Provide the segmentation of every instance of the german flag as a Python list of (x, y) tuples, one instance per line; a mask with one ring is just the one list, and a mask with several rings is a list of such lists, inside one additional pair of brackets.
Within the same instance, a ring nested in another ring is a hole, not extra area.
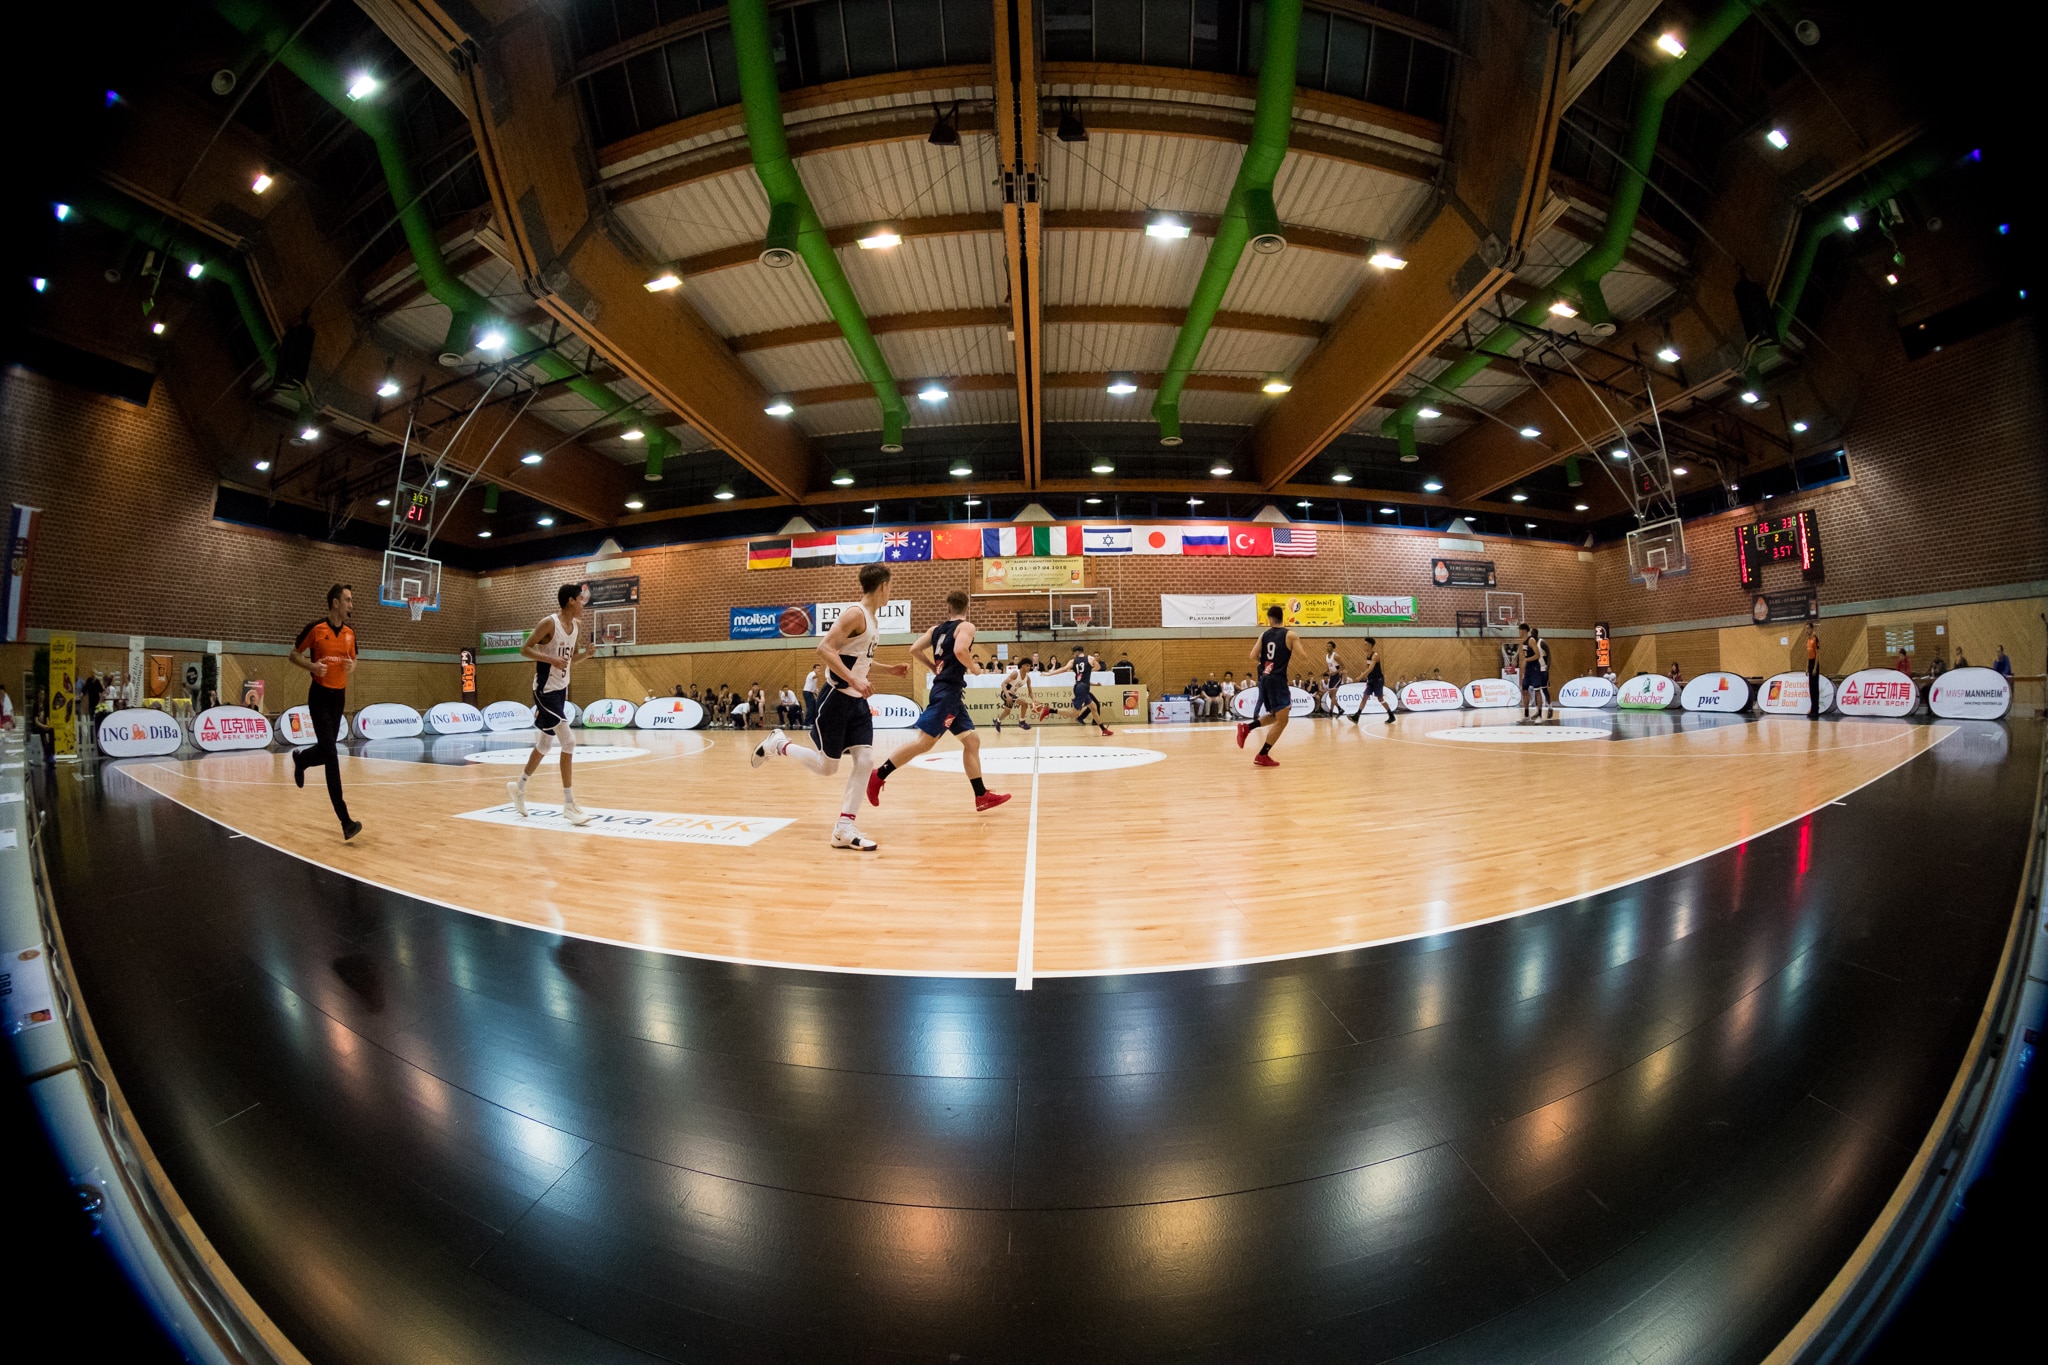
[(769, 540), (750, 541), (748, 547), (748, 569), (771, 569), (791, 567), (791, 540), (787, 538)]

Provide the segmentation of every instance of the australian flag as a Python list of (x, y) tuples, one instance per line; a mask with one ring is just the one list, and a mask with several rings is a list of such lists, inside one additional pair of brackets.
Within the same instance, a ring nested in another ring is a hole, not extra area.
[(884, 533), (884, 558), (886, 562), (903, 562), (930, 561), (932, 551), (932, 536), (928, 529)]

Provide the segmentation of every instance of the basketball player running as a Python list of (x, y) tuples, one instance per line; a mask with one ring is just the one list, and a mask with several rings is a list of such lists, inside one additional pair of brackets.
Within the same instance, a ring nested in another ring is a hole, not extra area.
[(810, 730), (818, 749), (792, 744), (782, 730), (776, 729), (754, 749), (751, 761), (756, 768), (772, 757), (787, 757), (824, 776), (834, 775), (843, 756), (850, 764), (841, 810), (830, 840), (832, 847), (864, 852), (876, 851), (878, 844), (857, 829), (853, 820), (873, 766), (873, 718), (867, 700), (873, 690), (868, 678), (873, 667), (900, 676), (908, 674), (909, 664), (876, 664), (873, 658), (879, 634), (879, 613), (886, 601), (890, 571), (885, 563), (863, 565), (859, 575), (861, 602), (844, 610), (817, 649), (827, 669), (821, 680), (822, 695)]
[(1267, 609), (1268, 626), (1255, 644), (1251, 656), (1255, 669), (1258, 691), (1253, 720), (1237, 725), (1237, 744), (1241, 749), (1254, 729), (1271, 728), (1253, 762), (1256, 767), (1279, 767), (1270, 752), (1286, 728), (1291, 716), (1289, 668), (1293, 654), (1301, 648), (1293, 630), (1283, 626), (1284, 610), (1276, 603)]
[(1351, 719), (1356, 723), (1360, 722), (1363, 710), (1368, 701), (1377, 698), (1385, 712), (1385, 723), (1392, 724), (1396, 717), (1384, 693), (1385, 680), (1383, 667), (1374, 637), (1365, 637), (1364, 642), (1368, 650), (1364, 686), (1365, 690)]
[(1022, 671), (1016, 660), (1009, 663), (999, 687), (999, 707), (994, 720), (996, 730), (1000, 735), (1004, 718), (1014, 710), (1019, 713), (1021, 728), (1028, 732), (1032, 727), (1028, 718), (1035, 703), (1029, 674)]
[(985, 791), (979, 754), (979, 737), (966, 707), (964, 678), (968, 672), (981, 673), (979, 662), (969, 652), (977, 628), (965, 618), (971, 602), (967, 593), (956, 588), (947, 597), (948, 618), (922, 634), (910, 648), (911, 659), (934, 675), (928, 703), (916, 722), (917, 736), (874, 770), (867, 783), (868, 803), (878, 806), (883, 785), (895, 770), (934, 747), (941, 735), (949, 731), (960, 739), (963, 749), (963, 768), (974, 792), (976, 812), (988, 811), (1010, 800), (1010, 794)]
[[(1075, 722), (1082, 724), (1095, 724), (1103, 736), (1111, 736), (1114, 732), (1102, 722), (1098, 702), (1091, 690), (1091, 674), (1099, 662), (1077, 646), (1071, 667), (1074, 677), (1071, 711)], [(1041, 720), (1054, 708), (1042, 706), (1040, 710)]]
[(311, 748), (293, 752), (294, 784), (303, 789), (306, 768), (324, 766), (328, 796), (341, 825), (344, 841), (352, 840), (363, 826), (350, 817), (343, 796), (336, 745), (342, 724), (347, 685), (356, 665), (357, 647), (351, 623), (353, 604), (351, 587), (335, 583), (327, 593), (327, 616), (315, 619), (302, 630), (289, 656), (291, 663), (311, 674), (307, 703), (315, 738)]
[(572, 763), (575, 740), (567, 718), (567, 694), (572, 663), (591, 654), (594, 646), (580, 638), (580, 621), (589, 597), (586, 583), (564, 583), (558, 590), (558, 613), (543, 617), (520, 650), (522, 656), (535, 662), (534, 696), (536, 741), (520, 777), (506, 784), (511, 800), (521, 817), (528, 815), (525, 799), (527, 782), (556, 740), (561, 744), (560, 774), (563, 791), (562, 819), (574, 826), (587, 825), (591, 817), (579, 807), (573, 794)]

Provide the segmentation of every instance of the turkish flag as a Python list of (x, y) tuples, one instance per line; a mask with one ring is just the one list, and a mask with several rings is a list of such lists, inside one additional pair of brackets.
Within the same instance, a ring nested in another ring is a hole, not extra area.
[(1230, 554), (1234, 556), (1271, 556), (1273, 552), (1273, 541), (1271, 528), (1266, 526), (1240, 525), (1232, 528), (1229, 542)]

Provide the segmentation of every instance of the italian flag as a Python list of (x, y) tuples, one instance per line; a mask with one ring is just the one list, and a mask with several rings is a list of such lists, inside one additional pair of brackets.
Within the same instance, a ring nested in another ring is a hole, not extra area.
[(1083, 554), (1082, 531), (1081, 527), (1051, 526), (1038, 526), (1031, 529), (1032, 546), (1029, 553), (1039, 556), (1074, 556)]

